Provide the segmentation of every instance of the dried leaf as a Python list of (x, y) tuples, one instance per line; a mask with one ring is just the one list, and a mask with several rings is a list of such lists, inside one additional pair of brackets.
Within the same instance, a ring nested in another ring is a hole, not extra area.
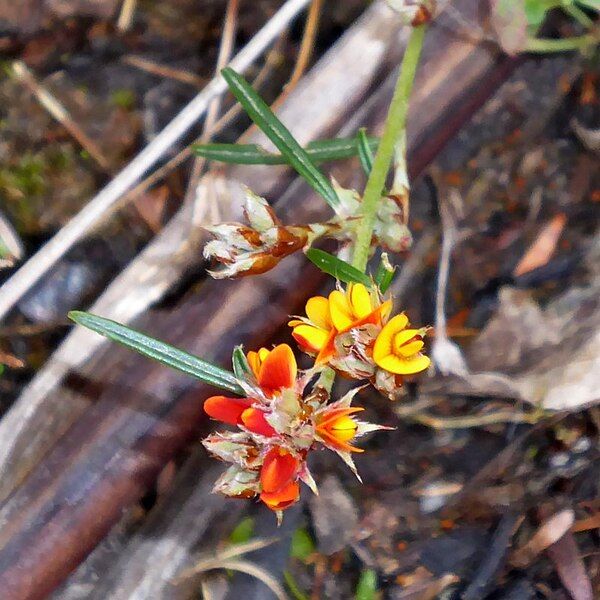
[(548, 548), (547, 552), (555, 567), (563, 585), (570, 595), (573, 600), (593, 600), (593, 594), (592, 585), (579, 552), (575, 541), (571, 532), (567, 532), (562, 538)]
[(547, 264), (554, 253), (563, 230), (567, 222), (567, 218), (565, 214), (561, 213), (555, 216), (543, 227), (535, 240), (518, 263), (513, 272), (514, 277), (518, 277)]
[(555, 514), (543, 522), (531, 539), (523, 546), (515, 551), (511, 558), (511, 563), (518, 568), (526, 568), (537, 556), (559, 540), (569, 531), (574, 522), (574, 513), (571, 509), (567, 509)]

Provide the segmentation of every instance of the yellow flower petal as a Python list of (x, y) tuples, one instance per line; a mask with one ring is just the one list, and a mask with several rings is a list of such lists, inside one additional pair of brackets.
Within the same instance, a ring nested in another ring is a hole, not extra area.
[(342, 442), (346, 442), (354, 438), (358, 427), (356, 421), (350, 416), (345, 415), (340, 417), (331, 424), (328, 429), (330, 434)]
[(428, 368), (430, 364), (430, 360), (427, 356), (419, 354), (410, 358), (404, 358), (396, 356), (390, 354), (377, 361), (378, 366), (394, 374), (405, 375), (416, 374)]
[(254, 351), (249, 351), (247, 355), (247, 359), (250, 367), (255, 376), (258, 377), (261, 362), (258, 353)]
[(380, 363), (380, 361), (389, 355), (393, 354), (393, 341), (398, 332), (402, 331), (408, 323), (408, 318), (403, 314), (399, 314), (392, 318), (383, 328), (376, 339), (373, 350), (373, 358), (376, 364), (383, 367)]
[(317, 296), (309, 299), (305, 307), (307, 316), (312, 323), (321, 328), (327, 330), (331, 328), (331, 321), (329, 315), (329, 303), (326, 297)]
[(420, 331), (416, 329), (405, 329), (400, 331), (394, 335), (392, 345), (394, 354), (398, 354), (400, 352), (400, 348), (405, 344), (411, 341), (415, 336), (419, 335)]
[(264, 362), (267, 357), (270, 353), (270, 349), (269, 351), (268, 349), (263, 347), (258, 352), (258, 356), (261, 362)]
[(329, 336), (329, 332), (323, 329), (304, 324), (302, 324), (294, 328), (292, 333), (293, 337), (297, 340), (300, 345), (307, 347), (314, 351), (320, 351), (325, 345)]
[(339, 290), (335, 290), (329, 294), (329, 309), (331, 321), (336, 329), (340, 331), (352, 325), (354, 320), (352, 314), (351, 308), (345, 294)]
[(392, 309), (392, 304), (393, 306), (392, 300), (385, 300), (387, 301), (383, 302), (380, 309), (381, 321), (385, 323), (389, 317), (390, 314)]
[(398, 348), (396, 353), (404, 357), (409, 357), (421, 351), (424, 346), (424, 342), (421, 340), (415, 340), (415, 341), (407, 343)]
[(348, 295), (350, 299), (350, 303), (355, 316), (361, 319), (369, 315), (373, 310), (369, 292), (363, 284), (357, 283), (349, 286)]

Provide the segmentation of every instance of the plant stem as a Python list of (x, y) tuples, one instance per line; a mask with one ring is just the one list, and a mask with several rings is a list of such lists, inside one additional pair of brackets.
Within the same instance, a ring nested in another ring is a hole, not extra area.
[(580, 36), (558, 39), (533, 38), (528, 40), (525, 50), (528, 52), (543, 53), (550, 53), (568, 51), (582, 50), (597, 43), (597, 39), (594, 35), (588, 34)]
[(415, 74), (421, 51), (426, 27), (422, 25), (414, 28), (411, 33), (402, 62), (393, 97), (389, 108), (384, 130), (373, 164), (372, 170), (366, 185), (362, 203), (362, 217), (357, 228), (352, 266), (364, 271), (368, 261), (377, 208), (393, 156), (395, 145), (400, 135), (405, 129), (409, 98), (413, 85)]
[(594, 25), (594, 21), (580, 8), (573, 4), (574, 5), (566, 5), (562, 7), (562, 10), (569, 15), (587, 29), (591, 29)]

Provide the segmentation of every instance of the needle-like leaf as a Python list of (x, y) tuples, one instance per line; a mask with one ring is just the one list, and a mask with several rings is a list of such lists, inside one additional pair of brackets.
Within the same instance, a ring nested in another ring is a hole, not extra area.
[[(279, 165), (288, 164), (286, 157), (281, 154), (270, 153), (258, 144), (242, 144), (213, 143), (193, 146), (194, 153), (208, 159), (233, 164), (266, 165)], [(339, 160), (355, 156), (359, 151), (356, 138), (336, 138), (332, 139), (310, 142), (304, 149), (314, 163)], [(378, 138), (367, 138), (368, 147), (370, 151), (377, 150)]]
[(373, 153), (371, 144), (364, 128), (360, 128), (357, 134), (357, 149), (359, 158), (363, 169), (368, 177), (371, 172), (373, 164)]
[(221, 72), (231, 91), (255, 124), (265, 133), (286, 159), (289, 164), (306, 180), (308, 184), (324, 198), (331, 207), (335, 209), (339, 206), (339, 200), (333, 187), (326, 177), (316, 166), (310, 157), (279, 119), (275, 115), (268, 106), (243, 77), (230, 68), (225, 68)]
[(155, 339), (145, 334), (118, 323), (89, 313), (77, 311), (71, 311), (68, 316), (71, 320), (143, 355), (182, 372), (213, 386), (238, 394), (243, 395), (243, 391), (238, 384), (234, 374), (201, 359), (185, 351)]
[(316, 265), (319, 269), (341, 281), (347, 283), (361, 283), (367, 286), (372, 286), (372, 281), (366, 274), (360, 271), (348, 263), (327, 252), (314, 248), (310, 248), (306, 253), (307, 258)]

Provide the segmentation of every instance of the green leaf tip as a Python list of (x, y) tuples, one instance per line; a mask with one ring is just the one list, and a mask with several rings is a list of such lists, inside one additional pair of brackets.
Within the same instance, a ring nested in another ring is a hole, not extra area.
[(361, 283), (371, 288), (373, 283), (369, 276), (346, 262), (329, 253), (319, 249), (314, 248), (310, 248), (306, 253), (307, 258), (321, 270), (326, 273), (345, 283)]

